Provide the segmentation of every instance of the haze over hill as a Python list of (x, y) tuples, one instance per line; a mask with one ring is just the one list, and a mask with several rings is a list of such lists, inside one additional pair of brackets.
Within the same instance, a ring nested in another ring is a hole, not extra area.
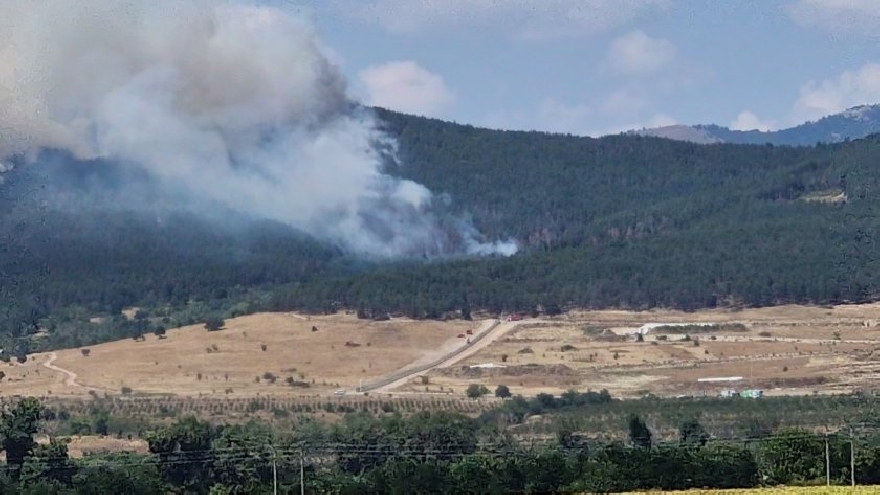
[(629, 131), (625, 134), (658, 137), (704, 144), (719, 143), (792, 145), (797, 146), (811, 146), (817, 143), (833, 143), (862, 138), (880, 131), (880, 104), (855, 106), (837, 114), (830, 115), (815, 121), (810, 121), (794, 127), (770, 131), (752, 130), (736, 130), (716, 125), (675, 125)]
[[(613, 136), (597, 139), (533, 132), (494, 131), (375, 109), (380, 130), (399, 143), (399, 162), (385, 164), (384, 173), (396, 180), (422, 184), (442, 199), (435, 218), (465, 218), (488, 237), (516, 239), (522, 250), (513, 257), (438, 261), (364, 261), (280, 222), (218, 222), (204, 216), (149, 208), (131, 211), (98, 208), (67, 211), (52, 202), (76, 198), (86, 203), (103, 192), (115, 195), (112, 185), (135, 171), (113, 162), (43, 162), (43, 166), (15, 167), (0, 188), (0, 268), (6, 312), (0, 313), (0, 327), (12, 338), (22, 338), (41, 328), (53, 328), (38, 344), (44, 348), (85, 344), (143, 333), (148, 322), (111, 318), (100, 324), (90, 323), (92, 314), (117, 315), (123, 306), (153, 307), (164, 325), (192, 324), (210, 315), (231, 316), (262, 310), (334, 311), (348, 307), (367, 317), (390, 313), (419, 318), (466, 317), (472, 310), (556, 312), (565, 307), (694, 308), (720, 306), (869, 301), (880, 295), (880, 262), (871, 242), (880, 225), (876, 211), (880, 150), (878, 137), (813, 147), (777, 147), (725, 144), (711, 146), (638, 136)], [(138, 198), (152, 197), (148, 188)], [(231, 218), (220, 208), (217, 217)]]

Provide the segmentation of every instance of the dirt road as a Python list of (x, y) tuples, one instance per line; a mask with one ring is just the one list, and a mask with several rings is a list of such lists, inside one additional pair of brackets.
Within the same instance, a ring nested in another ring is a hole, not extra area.
[[(374, 391), (380, 393), (387, 393), (404, 385), (417, 376), (422, 375), (436, 369), (452, 366), (480, 351), (521, 324), (544, 323), (539, 320), (525, 320), (510, 322), (501, 322), (497, 320), (486, 320), (475, 334), (471, 344), (460, 347), (449, 354), (441, 361), (429, 365), (414, 367), (412, 371), (400, 377), (389, 383), (376, 388), (363, 387), (363, 391)], [(424, 357), (417, 362), (425, 362)]]
[(64, 375), (63, 384), (67, 386), (76, 387), (98, 392), (99, 391), (105, 391), (105, 389), (90, 387), (82, 385), (76, 382), (77, 374), (69, 370), (56, 366), (53, 364), (57, 358), (57, 353), (53, 351), (48, 354), (48, 359), (41, 364), (46, 368)]

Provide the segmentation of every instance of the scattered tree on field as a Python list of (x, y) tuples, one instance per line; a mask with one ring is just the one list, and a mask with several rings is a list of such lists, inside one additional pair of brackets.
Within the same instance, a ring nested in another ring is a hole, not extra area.
[(475, 399), (480, 397), (489, 393), (488, 388), (484, 385), (475, 384), (471, 384), (466, 390), (466, 396), (470, 398)]
[(217, 331), (223, 329), (225, 322), (222, 318), (216, 317), (210, 317), (206, 319), (204, 327), (206, 329), (209, 331)]

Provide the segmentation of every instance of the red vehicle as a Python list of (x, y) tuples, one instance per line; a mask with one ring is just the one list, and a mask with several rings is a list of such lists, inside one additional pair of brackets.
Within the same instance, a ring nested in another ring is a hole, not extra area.
[(471, 329), (469, 329), (465, 332), (469, 335), (472, 335), (473, 334), (473, 330)]
[(457, 338), (466, 338), (466, 335), (464, 334), (458, 334)]
[(510, 321), (518, 321), (522, 320), (522, 316), (518, 314), (513, 314), (509, 316), (507, 320)]

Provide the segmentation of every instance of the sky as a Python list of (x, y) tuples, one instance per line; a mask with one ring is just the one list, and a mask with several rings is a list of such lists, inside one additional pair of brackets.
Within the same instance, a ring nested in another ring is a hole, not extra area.
[(739, 129), (775, 129), (788, 127), (863, 104), (880, 102), (880, 0), (304, 0), (297, 2), (262, 0), (291, 7), (311, 19), (329, 57), (347, 77), (349, 95), (359, 101), (404, 112), (490, 128), (551, 131), (594, 136), (647, 127), (676, 124), (717, 124)]

